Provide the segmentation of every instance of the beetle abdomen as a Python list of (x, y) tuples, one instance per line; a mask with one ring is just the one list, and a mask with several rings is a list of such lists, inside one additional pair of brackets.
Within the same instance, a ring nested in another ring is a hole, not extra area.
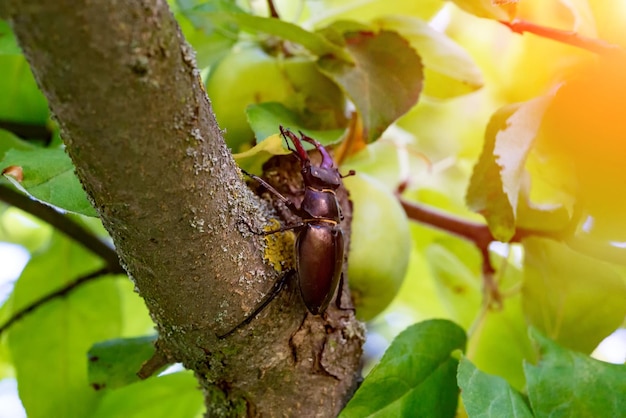
[(302, 229), (296, 243), (297, 268), (301, 293), (304, 302), (309, 311), (316, 315), (323, 313), (332, 299), (341, 276), (344, 250), (343, 233), (338, 226), (331, 227), (325, 222), (309, 222)]

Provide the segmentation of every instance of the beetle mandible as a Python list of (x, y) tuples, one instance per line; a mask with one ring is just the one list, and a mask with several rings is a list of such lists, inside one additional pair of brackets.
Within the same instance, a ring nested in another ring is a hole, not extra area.
[[(287, 208), (300, 218), (300, 222), (271, 231), (260, 233), (266, 235), (293, 229), (297, 235), (295, 246), (296, 262), (296, 270), (301, 296), (309, 312), (315, 315), (320, 315), (325, 311), (337, 289), (342, 273), (344, 254), (344, 234), (339, 224), (343, 217), (335, 191), (341, 186), (343, 177), (339, 172), (327, 150), (317, 141), (300, 132), (300, 138), (280, 125), (280, 131), (292, 153), (300, 162), (303, 181), (305, 188), (302, 202), (299, 208), (263, 179), (244, 171), (249, 176), (258, 182), (287, 206)], [(246, 319), (220, 338), (224, 338), (251, 321), (275, 298), (290, 275), (288, 274), (278, 280), (266, 298)], [(313, 165), (301, 141), (311, 143), (320, 154), (322, 159), (318, 166)], [(288, 144), (290, 139), (295, 149)], [(355, 174), (351, 170), (346, 176)]]

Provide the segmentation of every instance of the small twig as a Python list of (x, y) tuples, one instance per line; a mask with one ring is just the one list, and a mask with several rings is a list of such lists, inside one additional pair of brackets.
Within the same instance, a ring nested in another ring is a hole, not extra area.
[[(418, 203), (408, 201), (400, 197), (399, 200), (409, 218), (419, 222), (448, 232), (466, 239), (474, 243), (481, 251), (488, 248), (491, 242), (498, 241), (494, 238), (486, 224), (470, 221)], [(513, 237), (507, 242), (512, 243), (519, 243), (523, 239), (530, 236), (540, 236), (555, 239), (562, 239), (562, 233), (559, 231), (546, 231), (518, 228)]]
[(156, 350), (152, 357), (143, 363), (140, 369), (137, 373), (137, 375), (140, 379), (144, 380), (155, 374), (166, 366), (172, 363), (163, 352), (159, 348), (158, 342), (155, 346)]
[(106, 263), (108, 268), (111, 273), (126, 273), (120, 264), (116, 251), (89, 231), (65, 215), (48, 206), (30, 198), (29, 197), (6, 186), (0, 186), (0, 200), (18, 208), (38, 218), (51, 225), (70, 238), (76, 241), (95, 254), (103, 259)]
[(270, 11), (270, 15), (271, 17), (279, 19), (280, 17), (276, 8), (275, 7), (273, 0), (268, 0), (268, 7)]
[(62, 297), (66, 295), (83, 284), (90, 281), (94, 280), (109, 274), (114, 274), (107, 266), (98, 270), (88, 274), (68, 283), (59, 289), (40, 298), (13, 314), (0, 328), (0, 335), (9, 328), (16, 322), (46, 303), (58, 297)]
[(624, 52), (619, 46), (603, 40), (585, 37), (580, 35), (575, 32), (545, 27), (523, 20), (517, 19), (510, 22), (506, 21), (500, 21), (500, 23), (506, 26), (512, 31), (519, 34), (527, 32), (549, 39), (600, 54), (612, 54), (616, 52)]
[(466, 220), (418, 203), (410, 202), (400, 197), (400, 202), (409, 218), (416, 221), (443, 230), (471, 241), (480, 249), (487, 249), (490, 243), (495, 240), (489, 230), (487, 225)]
[[(496, 240), (491, 233), (487, 225), (466, 220), (421, 204), (407, 201), (399, 197), (400, 202), (409, 218), (426, 225), (440, 229), (470, 241), (475, 244), (482, 256), (482, 270), (485, 295), (490, 304), (501, 306), (502, 302), (498, 287), (494, 277), (496, 271), (491, 262), (489, 254), (489, 245)], [(518, 228), (509, 243), (516, 243), (529, 236), (540, 236), (555, 239), (561, 239), (561, 233), (556, 232), (533, 230)], [(400, 187), (400, 192), (404, 189), (405, 185)]]

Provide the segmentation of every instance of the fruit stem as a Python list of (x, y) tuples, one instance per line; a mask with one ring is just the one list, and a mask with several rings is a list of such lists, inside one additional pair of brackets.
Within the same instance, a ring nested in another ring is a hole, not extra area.
[(512, 21), (498, 21), (502, 24), (506, 26), (512, 31), (519, 34), (527, 32), (542, 37), (590, 51), (599, 54), (603, 54), (624, 53), (621, 47), (603, 40), (599, 39), (584, 37), (573, 31), (562, 30), (546, 27), (527, 21), (520, 19), (516, 19)]

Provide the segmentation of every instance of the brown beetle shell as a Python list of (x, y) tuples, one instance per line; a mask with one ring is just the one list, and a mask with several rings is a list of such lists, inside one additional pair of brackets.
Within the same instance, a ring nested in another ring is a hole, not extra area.
[(324, 312), (334, 295), (341, 276), (344, 252), (344, 239), (342, 230), (336, 225), (331, 225), (325, 222), (308, 222), (301, 230), (296, 243), (297, 268), (301, 293), (304, 302), (308, 310), (313, 314), (318, 315)]
[[(326, 219), (330, 221), (339, 222), (341, 217), (341, 211), (338, 201), (333, 191), (322, 191), (307, 187), (300, 209), (303, 219), (310, 219), (313, 223), (315, 219)], [(327, 222), (319, 225), (323, 225), (330, 226)]]

